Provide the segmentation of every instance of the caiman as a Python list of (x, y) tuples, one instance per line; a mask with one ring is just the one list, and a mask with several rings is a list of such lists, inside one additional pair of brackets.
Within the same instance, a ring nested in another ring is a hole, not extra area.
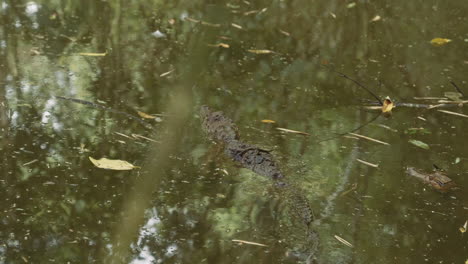
[(224, 116), (222, 112), (215, 112), (206, 106), (202, 106), (200, 112), (200, 116), (202, 120), (202, 128), (211, 139), (223, 145), (225, 155), (243, 167), (249, 169), (258, 174), (271, 179), (286, 202), (288, 208), (307, 228), (307, 239), (310, 245), (309, 249), (313, 252), (310, 256), (313, 256), (317, 250), (319, 240), (316, 232), (310, 226), (314, 219), (314, 214), (307, 199), (300, 188), (293, 184), (287, 181), (284, 175), (275, 161), (273, 156), (270, 152), (252, 144), (249, 144), (241, 141), (237, 127), (232, 120)]
[(415, 177), (421, 180), (425, 183), (431, 186), (435, 189), (442, 192), (446, 192), (454, 188), (457, 185), (450, 178), (446, 176), (444, 172), (440, 170), (437, 170), (431, 173), (427, 173), (419, 171), (412, 167), (408, 167), (406, 170), (407, 174), (411, 176)]

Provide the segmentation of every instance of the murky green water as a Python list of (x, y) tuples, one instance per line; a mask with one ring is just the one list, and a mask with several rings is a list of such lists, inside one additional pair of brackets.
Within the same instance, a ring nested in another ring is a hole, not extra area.
[[(444, 92), (456, 92), (449, 81), (455, 82), (468, 96), (468, 28), (467, 1), (305, 1), (39, 1), (1, 0), (0, 5), (0, 185), (2, 189), (0, 231), (0, 263), (306, 263), (313, 254), (322, 263), (464, 263), (468, 258), (468, 236), (459, 230), (468, 219), (468, 160), (467, 139), (468, 119), (431, 109), (397, 107), (390, 118), (381, 117), (356, 132), (388, 143), (384, 145), (362, 139), (344, 137), (322, 142), (318, 141), (353, 130), (376, 116), (378, 112), (361, 109), (363, 99), (375, 100), (368, 92), (321, 65), (325, 64), (358, 80), (381, 98), (388, 96), (399, 102), (438, 104), (434, 101), (418, 101), (413, 97), (443, 97)], [(237, 123), (243, 140), (272, 150), (289, 181), (298, 185), (313, 207), (317, 219), (310, 228), (319, 234), (320, 247), (316, 253), (304, 238), (307, 230), (289, 214), (281, 194), (275, 191), (271, 181), (238, 166), (222, 154), (219, 145), (209, 141), (201, 130), (198, 109), (204, 104), (223, 111)], [(404, 173), (409, 166), (430, 172), (433, 164), (444, 168), (461, 189), (443, 194)], [(125, 160), (141, 168), (129, 171), (115, 171), (96, 168), (88, 157)], [(138, 111), (159, 115), (157, 120), (134, 121)], [(101, 109), (54, 97), (71, 97), (99, 104)], [(281, 133), (276, 126), (306, 132), (311, 136)], [(453, 40), (439, 48), (429, 43), (436, 37)], [(429, 144), (429, 151), (410, 144), (408, 140), (418, 140)], [(268, 247), (236, 243), (235, 239), (261, 243)], [(465, 106), (444, 109), (467, 114)], [(357, 159), (377, 164), (376, 168), (360, 163)], [(261, 123), (263, 119), (276, 120), (276, 125)], [(337, 240), (335, 236), (345, 239), (352, 247)]]

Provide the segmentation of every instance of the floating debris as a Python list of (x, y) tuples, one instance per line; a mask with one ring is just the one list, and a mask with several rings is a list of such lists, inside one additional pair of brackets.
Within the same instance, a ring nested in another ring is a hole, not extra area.
[(468, 220), (466, 221), (465, 221), (464, 225), (461, 227), (459, 229), (462, 234), (466, 232), (468, 227)]
[(418, 140), (410, 139), (408, 142), (420, 148), (424, 149), (429, 150), (429, 145), (423, 142)]
[(441, 38), (435, 38), (430, 41), (430, 43), (434, 46), (442, 46), (452, 41), (451, 39)]
[(234, 239), (231, 241), (236, 242), (237, 242), (241, 244), (246, 244), (260, 246), (264, 247), (268, 247), (267, 245), (255, 242), (253, 242), (242, 240)]
[(26, 166), (34, 163), (38, 161), (39, 160), (35, 159), (33, 160), (28, 162), (22, 165), (22, 166)]
[(175, 70), (173, 69), (171, 70), (166, 72), (159, 75), (159, 77), (164, 77), (170, 74)]
[(376, 22), (380, 20), (381, 20), (381, 16), (377, 15), (371, 19), (371, 22)]
[(269, 124), (277, 123), (273, 120), (271, 120), (265, 119), (260, 121), (263, 123), (271, 123)]
[(276, 129), (287, 133), (291, 133), (305, 135), (309, 136), (310, 134), (305, 132), (293, 130), (284, 128), (276, 128)]
[(97, 160), (91, 157), (89, 157), (89, 159), (96, 167), (104, 169), (117, 170), (131, 170), (139, 167), (133, 165), (126, 161), (122, 160), (113, 160), (105, 158), (100, 158), (102, 159)]
[(219, 47), (226, 48), (230, 48), (230, 45), (225, 43), (218, 43), (216, 44), (208, 44), (208, 46), (213, 47)]
[(353, 248), (353, 245), (344, 239), (337, 235), (334, 235), (335, 239), (339, 240), (338, 241), (351, 248)]
[(436, 110), (443, 113), (444, 113), (453, 115), (463, 117), (468, 118), (468, 115), (463, 114), (459, 113), (446, 110)]
[(242, 26), (239, 25), (234, 23), (231, 23), (231, 26), (238, 29), (243, 29)]
[(378, 168), (378, 164), (374, 164), (360, 159), (356, 159), (357, 161), (363, 164), (371, 167)]
[(148, 114), (141, 111), (137, 111), (137, 114), (141, 117), (147, 119), (154, 119), (157, 117)]
[(221, 26), (220, 24), (216, 24), (207, 22), (200, 20), (194, 19), (189, 17), (185, 17), (184, 19), (191, 22), (196, 23), (198, 23), (205, 26), (215, 27), (219, 27)]
[(358, 134), (354, 133), (349, 133), (349, 134), (359, 138), (365, 139), (370, 141), (385, 145), (390, 145), (389, 143), (385, 142), (372, 138)]
[(264, 50), (250, 49), (246, 51), (248, 51), (248, 52), (256, 54), (268, 54), (275, 53), (274, 51), (263, 49)]
[(166, 37), (166, 34), (163, 33), (159, 30), (155, 30), (157, 31), (154, 31), (151, 35), (155, 37), (156, 38), (162, 38)]
[(391, 99), (387, 96), (383, 102), (382, 107), (381, 109), (382, 113), (391, 113), (392, 110), (395, 106)]
[(107, 52), (101, 53), (90, 53), (85, 52), (81, 53), (78, 53), (78, 55), (84, 56), (99, 57), (106, 56), (107, 54)]

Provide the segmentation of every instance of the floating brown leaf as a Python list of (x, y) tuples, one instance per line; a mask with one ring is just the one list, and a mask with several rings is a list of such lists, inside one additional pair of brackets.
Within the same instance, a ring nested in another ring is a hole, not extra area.
[(89, 159), (96, 167), (104, 169), (117, 170), (131, 170), (139, 167), (133, 165), (126, 161), (122, 160), (113, 160), (105, 158), (100, 158), (102, 159), (97, 160), (91, 157), (89, 157)]

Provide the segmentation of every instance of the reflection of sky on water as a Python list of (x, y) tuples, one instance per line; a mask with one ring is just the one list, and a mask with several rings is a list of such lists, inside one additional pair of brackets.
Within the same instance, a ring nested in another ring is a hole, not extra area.
[[(157, 226), (162, 222), (158, 217), (156, 209), (153, 208), (150, 213), (147, 213), (148, 219), (145, 225), (140, 229), (139, 236), (138, 240), (136, 245), (132, 245), (133, 249), (137, 249), (139, 252), (138, 256), (129, 263), (134, 264), (141, 264), (156, 263), (160, 263), (156, 261), (156, 257), (152, 255), (152, 253), (147, 245), (144, 245), (145, 241), (144, 237), (156, 237), (158, 234), (158, 230)], [(169, 249), (166, 251), (171, 252)]]
[(26, 9), (25, 10), (28, 15), (33, 15), (37, 13), (40, 7), (41, 6), (34, 2), (28, 2), (26, 6)]

